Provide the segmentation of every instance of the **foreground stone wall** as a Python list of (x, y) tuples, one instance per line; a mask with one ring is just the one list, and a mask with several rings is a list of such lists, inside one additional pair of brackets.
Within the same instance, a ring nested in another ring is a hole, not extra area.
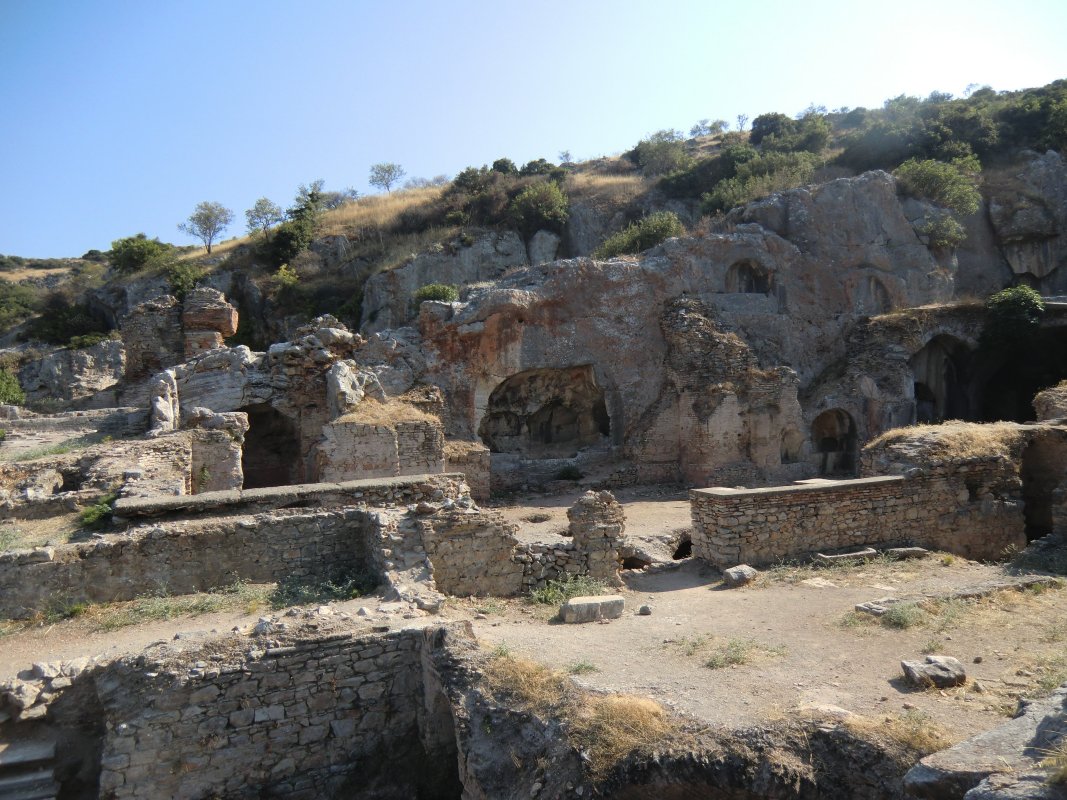
[(377, 571), (377, 562), (370, 545), (377, 541), (377, 520), (365, 510), (353, 508), (309, 513), (270, 514), (200, 523), (178, 523), (140, 528), (127, 535), (110, 536), (95, 542), (0, 554), (0, 617), (25, 618), (55, 605), (131, 600), (148, 593), (184, 594), (227, 586), (238, 580), (270, 582), (286, 579), (309, 581), (332, 579), (344, 574)]
[(762, 565), (819, 552), (873, 545), (914, 545), (948, 551), (973, 559), (997, 559), (1010, 547), (1025, 547), (1024, 522), (1017, 496), (1005, 496), (1001, 472), (996, 466), (981, 463), (916, 477), (889, 476), (837, 481), (808, 481), (796, 485), (753, 489), (710, 488), (691, 491), (694, 554), (721, 568), (743, 563)]

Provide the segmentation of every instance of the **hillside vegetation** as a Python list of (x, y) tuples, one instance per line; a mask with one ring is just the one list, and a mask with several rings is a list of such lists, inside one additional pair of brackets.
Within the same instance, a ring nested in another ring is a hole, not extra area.
[(90, 251), (80, 259), (33, 260), (0, 255), (0, 324), (9, 329), (46, 311), (47, 320), (26, 326), (23, 335), (55, 344), (80, 344), (107, 333), (107, 324), (93, 315), (84, 293), (102, 283), (158, 275), (180, 296), (214, 269), (246, 271), (281, 318), (333, 313), (352, 326), (359, 326), (363, 286), (371, 274), (400, 266), (418, 253), (435, 248), (455, 249), (471, 244), (483, 230), (514, 230), (527, 239), (542, 228), (563, 235), (562, 256), (582, 254), (568, 251), (566, 234), (575, 208), (615, 220), (596, 250), (599, 257), (638, 252), (694, 226), (701, 215), (715, 216), (774, 192), (872, 169), (896, 171), (902, 190), (941, 205), (945, 212), (926, 231), (932, 246), (953, 247), (965, 236), (960, 219), (977, 208), (983, 176), (1010, 163), (1022, 149), (1061, 149), (1067, 146), (1067, 79), (1040, 88), (1003, 93), (984, 86), (959, 99), (937, 92), (924, 99), (899, 95), (876, 109), (810, 107), (797, 115), (767, 112), (731, 131), (725, 122), (703, 120), (694, 125), (688, 138), (675, 129), (654, 132), (622, 155), (574, 164), (566, 153), (562, 165), (540, 158), (519, 166), (507, 158), (464, 169), (453, 178), (413, 179), (397, 190), (370, 196), (326, 190), (321, 180), (300, 186), (285, 212), (265, 198), (248, 215), (250, 235), (216, 244), (209, 259), (202, 248), (174, 246), (139, 234), (116, 239), (109, 252)]

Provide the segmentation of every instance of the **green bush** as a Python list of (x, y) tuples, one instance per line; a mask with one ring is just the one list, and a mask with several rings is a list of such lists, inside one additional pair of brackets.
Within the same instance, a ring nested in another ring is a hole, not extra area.
[(426, 285), (422, 287), (415, 292), (414, 298), (416, 305), (420, 304), (425, 301), (436, 301), (449, 303), (456, 302), (459, 298), (459, 293), (457, 287), (450, 285), (434, 283)]
[(660, 211), (649, 215), (607, 238), (597, 249), (594, 254), (595, 258), (604, 259), (623, 254), (634, 254), (642, 252), (670, 238), (685, 235), (685, 229), (678, 217), (671, 211)]
[(944, 214), (929, 221), (921, 228), (920, 232), (927, 237), (928, 246), (934, 248), (953, 248), (962, 243), (966, 237), (966, 231), (960, 222), (950, 214)]
[(689, 158), (686, 153), (684, 137), (678, 130), (659, 130), (637, 144), (632, 152), (632, 158), (646, 175), (661, 175), (688, 168)]
[(544, 587), (531, 591), (530, 600), (536, 603), (550, 605), (558, 605), (574, 597), (595, 596), (604, 594), (606, 590), (605, 582), (585, 575), (570, 575), (558, 580), (549, 580)]
[(110, 265), (115, 271), (126, 274), (139, 271), (151, 265), (154, 261), (170, 252), (174, 249), (172, 245), (160, 242), (158, 238), (148, 239), (144, 233), (139, 233), (133, 236), (113, 241), (109, 257)]
[(26, 330), (27, 337), (62, 346), (80, 346), (70, 344), (73, 338), (81, 340), (85, 337), (104, 337), (108, 334), (100, 328), (105, 327), (96, 317), (85, 302), (73, 302), (65, 292), (57, 291), (49, 295), (44, 304), (41, 315), (31, 321)]
[(948, 163), (942, 161), (909, 159), (894, 171), (901, 192), (916, 197), (925, 198), (948, 208), (961, 215), (970, 215), (979, 209), (981, 198), (977, 185), (981, 167), (976, 156), (960, 158)]
[(193, 289), (206, 275), (205, 271), (194, 262), (188, 261), (176, 261), (166, 267), (166, 275), (172, 294), (180, 300), (184, 299), (187, 293)]
[(555, 182), (543, 181), (528, 186), (519, 193), (512, 202), (509, 210), (511, 218), (522, 233), (528, 237), (542, 229), (560, 231), (568, 216), (568, 197)]
[(103, 341), (108, 340), (113, 337), (111, 333), (97, 332), (87, 334), (71, 336), (68, 341), (67, 346), (72, 349), (82, 349), (91, 347)]
[(776, 192), (799, 187), (811, 182), (819, 162), (816, 156), (807, 152), (771, 152), (762, 154), (738, 165), (734, 177), (722, 181), (709, 192), (703, 195), (703, 211), (709, 214), (728, 210)]
[(1000, 291), (992, 295), (985, 301), (986, 319), (980, 338), (981, 344), (987, 348), (1011, 347), (1021, 345), (1036, 332), (1045, 309), (1043, 301), (1039, 293), (1030, 287), (1021, 285)]
[(0, 284), (0, 329), (8, 329), (23, 322), (35, 313), (40, 307), (41, 303), (38, 293), (26, 286), (2, 280)]
[(89, 506), (81, 512), (80, 521), (85, 528), (99, 529), (105, 527), (111, 520), (113, 513), (112, 505), (117, 497), (113, 492), (99, 498), (96, 503)]
[(25, 395), (15, 374), (5, 368), (0, 368), (0, 403), (10, 405), (22, 405), (25, 401)]

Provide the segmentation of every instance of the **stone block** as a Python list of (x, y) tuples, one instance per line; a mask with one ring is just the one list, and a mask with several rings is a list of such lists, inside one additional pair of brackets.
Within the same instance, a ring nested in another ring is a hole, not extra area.
[(915, 686), (924, 687), (948, 688), (963, 685), (966, 681), (966, 676), (962, 663), (950, 656), (928, 655), (924, 661), (902, 661), (901, 665), (906, 679)]
[(622, 616), (624, 608), (624, 597), (617, 595), (607, 595), (603, 596), (577, 597), (565, 602), (561, 607), (559, 616), (567, 624), (590, 622), (605, 619), (616, 619)]
[(743, 564), (727, 569), (723, 571), (723, 578), (726, 585), (730, 587), (736, 587), (745, 585), (753, 581), (758, 575), (758, 571), (748, 565)]

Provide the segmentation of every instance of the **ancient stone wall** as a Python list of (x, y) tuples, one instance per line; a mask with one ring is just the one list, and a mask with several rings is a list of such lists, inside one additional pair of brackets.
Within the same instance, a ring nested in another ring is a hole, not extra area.
[(373, 424), (346, 417), (342, 417), (326, 425), (316, 455), (318, 478), (323, 481), (344, 480), (351, 477), (370, 478), (402, 476), (443, 472), (445, 464), (443, 451), (444, 439), (442, 427), (436, 420), (403, 421), (392, 424)]
[(491, 495), (490, 482), (491, 459), (489, 450), (482, 443), (451, 440), (444, 443), (445, 472), (459, 472), (464, 474), (472, 497), (479, 501), (488, 501)]
[(1004, 478), (1002, 464), (980, 462), (912, 477), (888, 476), (837, 481), (808, 481), (796, 485), (753, 489), (712, 488), (690, 491), (693, 522), (693, 553), (720, 568), (743, 563), (761, 565), (827, 551), (873, 546), (912, 545), (948, 551), (973, 559), (997, 559), (1010, 547), (1025, 547), (1024, 522), (1017, 491), (1012, 496), (1003, 492)]
[(98, 541), (0, 554), (0, 617), (23, 618), (57, 603), (108, 602), (130, 600), (147, 593), (191, 593), (230, 585), (236, 580), (271, 582), (286, 579), (314, 581), (374, 570), (376, 556), (370, 550), (377, 541), (377, 521), (365, 510), (350, 508), (330, 511), (275, 513), (266, 516), (228, 518), (204, 523), (174, 523), (139, 528), (127, 534), (108, 536)]
[(516, 549), (515, 527), (494, 512), (453, 510), (439, 513), (420, 521), (425, 550), (433, 566), (433, 578), (439, 591), (458, 596), (479, 595), (512, 596), (519, 594), (523, 587), (523, 566), (514, 558)]
[(69, 775), (96, 776), (100, 798), (181, 798), (271, 796), (297, 798), (368, 796), (389, 800), (420, 796), (460, 796), (454, 724), (440, 673), (454, 663), (453, 647), (471, 646), (469, 627), (433, 628), (374, 634), (355, 626), (315, 624), (253, 637), (230, 635), (187, 646), (157, 646), (138, 656), (97, 663), (51, 683), (54, 696), (48, 708), (60, 709), (68, 696), (95, 710), (96, 725), (87, 730), (67, 731), (62, 714), (48, 712), (54, 735), (96, 739), (80, 753), (59, 752), (61, 796), (89, 797)]

